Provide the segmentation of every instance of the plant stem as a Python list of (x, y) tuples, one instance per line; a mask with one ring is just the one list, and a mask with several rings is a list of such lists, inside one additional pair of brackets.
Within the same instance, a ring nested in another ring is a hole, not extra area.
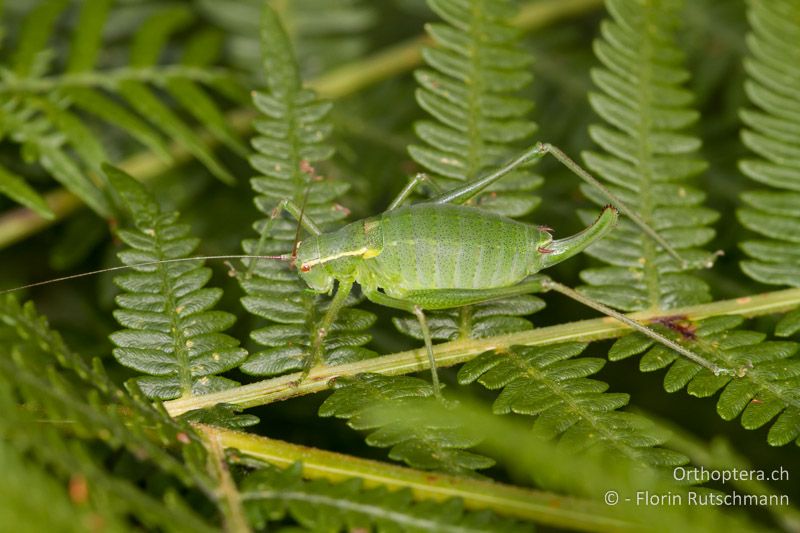
[(236, 485), (232, 478), (225, 455), (225, 448), (229, 447), (224, 443), (215, 429), (209, 426), (197, 426), (203, 436), (204, 445), (208, 452), (208, 469), (211, 477), (217, 481), (217, 487), (215, 496), (223, 515), (225, 533), (250, 533), (251, 529), (244, 513), (241, 503), (241, 497)]
[[(421, 63), (421, 49), (428, 42), (427, 37), (419, 36), (333, 70), (309, 82), (309, 86), (317, 90), (322, 97), (332, 99), (344, 97), (376, 83), (411, 70)], [(82, 202), (68, 191), (58, 188), (44, 195), (45, 201), (55, 215), (52, 220), (46, 220), (27, 208), (17, 208), (0, 215), (0, 249), (27, 238), (67, 217), (83, 206)], [(568, 17), (575, 16), (600, 8), (603, 0), (544, 0), (524, 5), (515, 22), (518, 27), (526, 31), (533, 31)], [(173, 143), (168, 150), (173, 159), (166, 162), (157, 155), (150, 152), (139, 153), (117, 164), (123, 170), (142, 181), (148, 181), (189, 160), (191, 156), (188, 151), (179, 144)], [(232, 131), (242, 134), (249, 132), (255, 113), (248, 108), (233, 110), (225, 116)], [(206, 133), (202, 138), (203, 144), (210, 147), (217, 145), (219, 140)]]
[(298, 445), (222, 428), (200, 426), (206, 435), (214, 435), (221, 446), (237, 449), (244, 454), (283, 467), (301, 461), (303, 465), (303, 476), (309, 479), (325, 479), (335, 483), (356, 477), (363, 480), (365, 488), (382, 486), (392, 490), (409, 488), (416, 500), (433, 499), (439, 501), (455, 497), (462, 498), (467, 509), (489, 509), (499, 514), (537, 522), (555, 527), (588, 531), (629, 531), (637, 529), (635, 525), (616, 517), (613, 507), (551, 493), (521, 488), (485, 480), (427, 472)]
[[(164, 402), (164, 406), (173, 417), (191, 410), (210, 407), (219, 403), (233, 404), (244, 408), (267, 404), (328, 389), (335, 378), (370, 372), (392, 375), (408, 374), (429, 369), (425, 348), (421, 348), (334, 367), (318, 366), (311, 369), (305, 379), (297, 383), (302, 373), (294, 373), (210, 394)], [(482, 339), (464, 339), (435, 345), (433, 349), (437, 365), (445, 367), (463, 363), (488, 350), (506, 349), (514, 345), (534, 346), (570, 341), (586, 342), (617, 337), (629, 332), (629, 328), (611, 317), (566, 323)], [(795, 288), (671, 310), (667, 312), (646, 311), (626, 315), (631, 319), (642, 322), (665, 317), (682, 317), (689, 320), (699, 320), (713, 316), (734, 315), (749, 317), (784, 312), (800, 306), (800, 288)]]

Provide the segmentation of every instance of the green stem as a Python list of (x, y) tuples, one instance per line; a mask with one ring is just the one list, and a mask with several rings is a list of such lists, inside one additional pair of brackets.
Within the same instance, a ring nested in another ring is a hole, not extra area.
[(222, 440), (217, 430), (209, 426), (198, 426), (203, 438), (205, 447), (208, 452), (208, 469), (211, 477), (217, 481), (217, 487), (214, 495), (223, 514), (224, 532), (229, 533), (249, 533), (251, 530), (242, 506), (241, 496), (231, 475), (225, 455), (225, 448), (229, 447)]
[(309, 479), (325, 479), (335, 483), (356, 477), (362, 479), (365, 488), (382, 486), (392, 490), (409, 488), (416, 500), (431, 499), (439, 501), (455, 497), (462, 498), (468, 510), (489, 509), (497, 513), (556, 527), (586, 531), (628, 531), (637, 529), (635, 525), (618, 518), (613, 507), (547, 492), (530, 490), (485, 480), (426, 472), (313, 448), (306, 447), (227, 429), (202, 426), (203, 433), (214, 434), (221, 446), (238, 449), (243, 454), (283, 467), (301, 461), (303, 465), (303, 476)]
[[(211, 394), (164, 402), (164, 406), (173, 417), (191, 410), (210, 407), (219, 403), (233, 404), (244, 408), (267, 404), (328, 389), (335, 378), (369, 372), (391, 375), (399, 375), (428, 370), (429, 364), (425, 349), (421, 348), (334, 367), (318, 366), (311, 369), (306, 378), (297, 383), (302, 373), (294, 373)], [(610, 317), (573, 322), (481, 339), (462, 339), (437, 345), (433, 349), (437, 366), (445, 367), (463, 363), (486, 351), (510, 348), (514, 345), (536, 346), (569, 341), (585, 342), (618, 337), (629, 332), (630, 328)], [(648, 311), (629, 314), (628, 318), (641, 322), (651, 321), (656, 318), (680, 316), (690, 320), (699, 320), (713, 316), (734, 315), (749, 317), (785, 312), (800, 306), (800, 288), (789, 289), (671, 310), (667, 313)]]
[[(376, 83), (411, 70), (420, 64), (422, 47), (430, 41), (425, 37), (416, 37), (362, 59), (340, 67), (309, 82), (309, 86), (317, 90), (323, 98), (333, 99), (344, 97)], [(69, 192), (59, 188), (43, 195), (54, 215), (53, 219), (47, 220), (26, 208), (13, 209), (0, 216), (0, 249), (25, 239), (69, 216), (83, 206), (82, 202)], [(602, 0), (544, 0), (524, 5), (514, 24), (526, 31), (533, 31), (563, 19), (598, 9), (602, 6)], [(191, 155), (180, 144), (174, 143), (168, 149), (173, 161), (165, 162), (159, 155), (148, 152), (139, 153), (117, 164), (121, 169), (143, 181), (148, 181), (191, 159)], [(251, 108), (234, 110), (225, 115), (232, 131), (242, 134), (249, 132), (255, 114)], [(202, 138), (203, 144), (210, 147), (217, 145), (219, 140), (206, 133)]]

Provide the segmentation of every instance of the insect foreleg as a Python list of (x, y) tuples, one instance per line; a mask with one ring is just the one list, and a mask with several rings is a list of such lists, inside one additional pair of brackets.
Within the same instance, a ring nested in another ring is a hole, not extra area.
[(386, 211), (390, 211), (398, 207), (415, 191), (420, 184), (427, 182), (434, 189), (437, 194), (441, 194), (443, 191), (441, 187), (428, 175), (424, 173), (417, 173), (400, 192), (396, 198), (391, 202)]
[(307, 360), (305, 371), (307, 373), (313, 365), (319, 364), (322, 360), (324, 348), (324, 341), (331, 328), (350, 293), (354, 282), (348, 279), (339, 280), (336, 292), (331, 302), (322, 319), (318, 324), (316, 334), (312, 342), (312, 357)]

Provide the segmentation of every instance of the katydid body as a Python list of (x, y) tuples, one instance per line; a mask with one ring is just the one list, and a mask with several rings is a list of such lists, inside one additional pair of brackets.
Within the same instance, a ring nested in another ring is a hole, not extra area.
[[(383, 214), (351, 223), (336, 231), (324, 233), (289, 200), (283, 201), (272, 214), (274, 218), (285, 208), (312, 234), (297, 246), (295, 262), (304, 281), (315, 292), (330, 293), (338, 280), (336, 295), (319, 325), (310, 364), (321, 361), (324, 339), (356, 281), (368, 299), (378, 304), (412, 312), (419, 320), (432, 370), (435, 392), (439, 391), (431, 340), (423, 310), (454, 308), (504, 297), (549, 290), (559, 291), (617, 319), (662, 343), (717, 374), (727, 372), (667, 338), (611, 309), (546, 278), (528, 278), (541, 270), (575, 255), (611, 231), (618, 218), (617, 209), (607, 205), (593, 225), (570, 238), (553, 240), (548, 227), (529, 225), (463, 204), (518, 166), (549, 153), (553, 154), (581, 177), (596, 185), (622, 207), (623, 203), (556, 148), (540, 143), (495, 172), (416, 205), (399, 207), (422, 179), (419, 175), (406, 187)], [(666, 247), (664, 240), (628, 209), (623, 210), (649, 235)], [(670, 253), (680, 260), (676, 252), (668, 247)]]
[[(607, 207), (596, 222), (585, 231), (571, 238), (554, 241), (548, 229), (523, 223), (473, 207), (449, 204), (441, 205), (424, 203), (396, 209), (352, 223), (337, 231), (310, 237), (297, 246), (297, 263), (301, 276), (312, 289), (321, 292), (330, 292), (334, 279), (358, 282), (369, 299), (380, 288), (387, 297), (409, 302), (423, 309), (442, 309), (463, 305), (476, 297), (484, 301), (492, 290), (515, 286), (527, 277), (578, 253), (611, 230), (618, 218), (615, 208)], [(441, 298), (437, 300), (433, 291), (439, 291)]]

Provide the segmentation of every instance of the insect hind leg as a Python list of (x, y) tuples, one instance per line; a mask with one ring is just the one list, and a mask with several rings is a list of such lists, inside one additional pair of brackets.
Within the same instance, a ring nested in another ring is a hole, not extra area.
[(636, 212), (631, 209), (615, 194), (604, 185), (600, 181), (579, 165), (562, 151), (558, 148), (548, 143), (540, 143), (536, 143), (537, 153), (542, 154), (550, 154), (554, 157), (562, 164), (583, 180), (597, 189), (611, 201), (620, 211), (627, 216), (648, 236), (658, 244), (671, 256), (678, 261), (681, 266), (685, 268), (688, 264), (673, 247), (658, 233), (643, 220)]
[(662, 335), (656, 331), (594, 300), (583, 295), (577, 291), (562, 284), (549, 279), (544, 279), (541, 284), (545, 290), (554, 290), (619, 321), (638, 332), (675, 351), (687, 359), (711, 371), (715, 376), (726, 375), (735, 375), (734, 371), (728, 368), (721, 367)]

